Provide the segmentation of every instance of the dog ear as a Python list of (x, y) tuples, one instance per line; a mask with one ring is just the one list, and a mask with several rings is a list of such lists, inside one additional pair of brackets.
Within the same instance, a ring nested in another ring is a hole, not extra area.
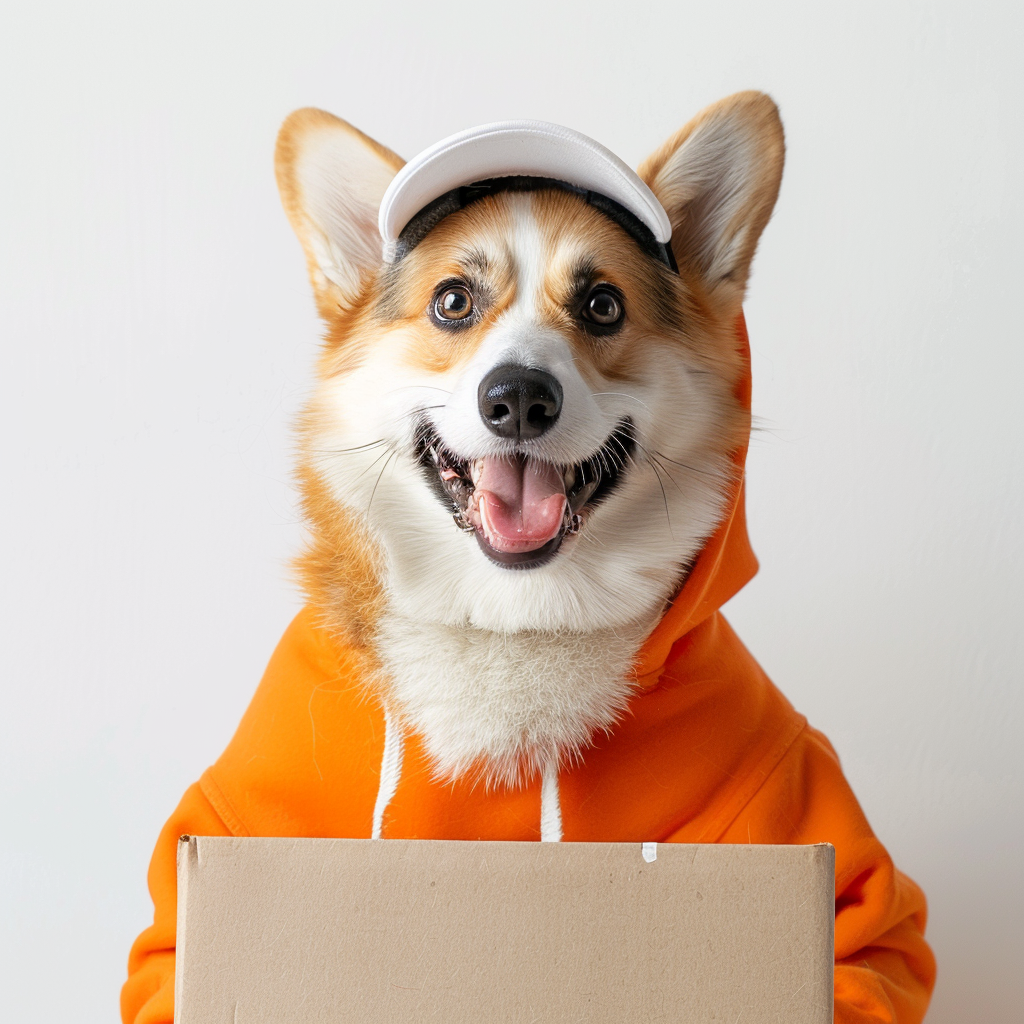
[(705, 109), (642, 164), (638, 172), (664, 206), (672, 224), (671, 246), (680, 268), (700, 276), (712, 302), (724, 312), (737, 311), (742, 302), (750, 266), (759, 237), (769, 219), (778, 195), (784, 160), (784, 134), (777, 107), (766, 94), (752, 91), (737, 93)]
[(341, 119), (318, 109), (306, 108), (291, 113), (279, 131), (275, 155), (275, 172), (285, 211), (305, 251), (310, 275), (320, 312), (325, 315), (350, 306), (358, 296), (367, 278), (378, 269), (382, 258), (382, 242), (377, 225), (378, 208), (386, 188), (404, 161)]

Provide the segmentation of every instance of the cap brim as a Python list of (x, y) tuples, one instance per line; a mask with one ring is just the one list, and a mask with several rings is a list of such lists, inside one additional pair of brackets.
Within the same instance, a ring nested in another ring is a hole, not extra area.
[(509, 176), (532, 176), (556, 179), (610, 198), (636, 216), (650, 230), (658, 242), (667, 243), (672, 235), (669, 217), (654, 194), (632, 169), (602, 145), (577, 131), (542, 121), (521, 120), (492, 123), (465, 130), (438, 142), (409, 161), (392, 180), (380, 204), (379, 231), (386, 245), (397, 241), (404, 227), (428, 204), (451, 190), (480, 181)]

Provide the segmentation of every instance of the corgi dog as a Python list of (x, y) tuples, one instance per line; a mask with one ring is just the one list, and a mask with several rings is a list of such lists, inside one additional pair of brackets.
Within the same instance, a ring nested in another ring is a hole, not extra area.
[[(299, 480), (310, 539), (297, 567), (309, 600), (283, 634), (237, 731), (220, 757), (189, 787), (161, 833), (149, 871), (155, 919), (134, 944), (121, 1002), (124, 1024), (171, 1024), (174, 1014), (178, 837), (196, 835), (528, 842), (831, 844), (835, 848), (834, 1019), (920, 1023), (934, 983), (936, 962), (924, 938), (926, 903), (922, 890), (897, 869), (857, 803), (830, 743), (775, 688), (718, 610), (757, 570), (746, 534), (742, 473), (749, 431), (750, 369), (742, 306), (753, 255), (778, 195), (785, 147), (778, 111), (768, 96), (747, 91), (707, 108), (633, 172), (592, 139), (544, 122), (500, 122), (453, 135), (404, 164), (396, 155), (329, 113), (306, 109), (289, 116), (280, 133), (275, 163), (285, 208), (301, 242), (326, 332), (316, 382), (301, 418)], [(527, 1010), (509, 991), (509, 1019)]]
[(660, 260), (649, 235), (551, 178), (510, 177), (449, 211), (432, 206), (408, 224), (389, 253), (377, 225), (382, 199), (404, 164), (395, 154), (331, 114), (308, 108), (290, 115), (278, 136), (276, 171), (284, 207), (303, 247), (325, 336), (315, 387), (301, 418), (300, 486), (310, 536), (298, 566), (303, 585), (330, 630), (362, 653), (364, 673), (394, 721), (420, 736), (439, 780), (475, 773), (489, 784), (512, 785), (578, 758), (596, 735), (614, 728), (634, 691), (636, 655), (720, 521), (740, 470), (733, 454), (747, 442), (750, 412), (738, 393), (746, 368), (735, 339), (754, 251), (778, 196), (784, 157), (783, 129), (775, 104), (764, 94), (745, 91), (707, 108), (645, 161), (637, 172), (671, 223), (671, 242)]

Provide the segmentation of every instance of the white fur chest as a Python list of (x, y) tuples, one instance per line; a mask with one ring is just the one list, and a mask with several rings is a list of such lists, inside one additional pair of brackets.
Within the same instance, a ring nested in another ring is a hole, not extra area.
[(378, 624), (377, 651), (385, 671), (388, 707), (406, 729), (421, 735), (439, 777), (454, 778), (471, 769), (480, 771), (489, 782), (512, 784), (554, 763), (570, 760), (588, 745), (596, 731), (610, 729), (622, 714), (635, 684), (631, 666), (648, 628), (636, 625), (584, 633), (530, 631), (503, 633), (474, 627), (415, 621), (389, 611)]

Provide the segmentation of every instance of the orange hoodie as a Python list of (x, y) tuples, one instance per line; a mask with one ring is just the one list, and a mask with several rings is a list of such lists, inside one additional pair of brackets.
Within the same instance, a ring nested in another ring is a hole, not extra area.
[[(729, 515), (704, 548), (689, 578), (639, 654), (637, 694), (612, 736), (598, 738), (581, 763), (560, 772), (559, 785), (564, 841), (756, 843), (831, 843), (836, 847), (835, 1021), (916, 1023), (923, 1018), (934, 981), (934, 959), (924, 939), (925, 903), (922, 891), (896, 868), (865, 819), (827, 739), (807, 724), (764, 674), (718, 610), (757, 570), (746, 532), (742, 483), (737, 485)], [(238, 730), (220, 759), (187, 792), (160, 835), (148, 876), (156, 917), (133, 945), (121, 1003), (124, 1024), (169, 1024), (173, 1019), (177, 839), (181, 834), (370, 838), (384, 752), (384, 714), (374, 701), (365, 698), (355, 653), (333, 639), (310, 606), (296, 617), (279, 644)], [(469, 782), (435, 785), (422, 745), (413, 736), (406, 740), (401, 776), (383, 821), (384, 838), (540, 840), (541, 784), (490, 792)], [(749, 376), (741, 396), (749, 403)]]

